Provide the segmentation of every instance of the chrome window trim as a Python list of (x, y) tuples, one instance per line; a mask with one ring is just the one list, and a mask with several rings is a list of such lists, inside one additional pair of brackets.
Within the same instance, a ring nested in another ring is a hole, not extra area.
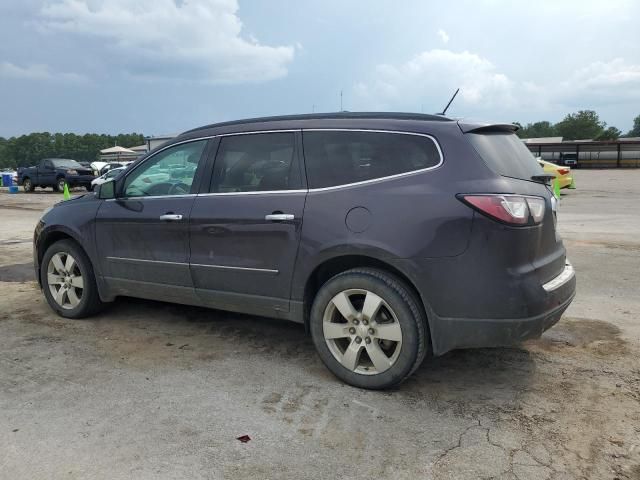
[[(414, 132), (394, 130), (357, 128), (308, 128), (290, 129), (260, 130), (211, 135), (194, 138), (174, 143), (161, 148), (138, 164), (124, 176), (127, 176), (156, 155), (169, 148), (182, 144), (222, 137), (256, 134), (299, 132), (330, 131), (359, 132), (384, 133), (419, 136), (429, 138), (435, 145), (441, 160), (435, 165), (426, 168), (373, 179), (327, 187), (287, 190), (260, 191), (238, 192), (214, 192), (195, 194), (154, 196), (142, 197), (121, 197), (117, 200), (127, 199), (156, 198), (170, 198), (196, 196), (200, 197), (215, 196), (260, 195), (303, 193), (313, 193), (353, 187), (381, 182), (419, 174), (439, 168), (444, 162), (444, 156), (440, 145), (437, 139), (429, 134)], [(116, 199), (107, 199), (111, 201)]]
[(128, 200), (135, 201), (147, 199), (155, 199), (178, 198), (185, 198), (194, 197), (199, 194), (178, 194), (176, 195), (165, 195), (145, 196), (119, 197), (115, 199), (106, 199), (105, 201), (109, 202), (118, 201), (123, 201)]
[(280, 270), (248, 267), (239, 267), (220, 265), (193, 264), (184, 262), (177, 262), (142, 259), (109, 256), (105, 259), (112, 262), (133, 263), (148, 263), (166, 265), (171, 265), (200, 267), (217, 269), (228, 270), (249, 271), (254, 272), (274, 274), (278, 274)]
[(309, 191), (305, 189), (297, 189), (293, 190), (285, 190), (257, 191), (235, 192), (219, 192), (205, 193), (197, 194), (198, 197), (217, 196), (226, 196), (249, 195), (258, 195), (291, 194), (298, 194), (302, 193), (305, 194)]
[(366, 129), (332, 128), (309, 128), (301, 130), (304, 132), (323, 131), (369, 132), (374, 133), (384, 133), (404, 135), (422, 136), (430, 139), (435, 145), (439, 155), (439, 161), (436, 165), (418, 170), (414, 170), (393, 175), (350, 183), (326, 187), (311, 188), (307, 191), (311, 193), (328, 191), (375, 183), (418, 174), (433, 170), (439, 168), (444, 162), (444, 158), (442, 150), (436, 138), (429, 134), (394, 130)]

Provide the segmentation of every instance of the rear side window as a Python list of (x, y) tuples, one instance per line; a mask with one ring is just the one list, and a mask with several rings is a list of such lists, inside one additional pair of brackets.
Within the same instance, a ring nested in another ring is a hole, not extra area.
[(531, 152), (519, 138), (514, 133), (494, 132), (484, 132), (482, 133), (470, 133), (466, 134), (476, 151), (489, 167), (495, 172), (500, 175), (519, 179), (530, 180), (533, 175), (539, 175), (542, 171), (540, 166)]
[(300, 188), (301, 180), (298, 163), (295, 159), (295, 134), (291, 132), (248, 134), (228, 136), (221, 139), (214, 165), (214, 171), (210, 191), (216, 193), (289, 190)]
[(355, 131), (305, 131), (303, 135), (305, 162), (309, 188), (322, 188), (355, 183), (420, 170), (438, 165), (441, 158), (437, 147), (431, 138), (420, 135)]

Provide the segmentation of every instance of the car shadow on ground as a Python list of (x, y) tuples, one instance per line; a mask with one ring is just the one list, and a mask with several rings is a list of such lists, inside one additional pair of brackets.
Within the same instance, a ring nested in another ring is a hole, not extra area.
[[(161, 332), (160, 343), (170, 344), (200, 353), (199, 358), (207, 360), (219, 359), (231, 353), (242, 356), (261, 356), (261, 362), (288, 360), (302, 367), (312, 365), (310, 373), (337, 382), (326, 370), (317, 356), (311, 339), (303, 325), (287, 321), (201, 308), (130, 298), (120, 298), (95, 320), (101, 327), (116, 331), (132, 339), (131, 331), (152, 331), (154, 336)], [(524, 345), (508, 348), (490, 348), (453, 351), (439, 357), (428, 357), (413, 375), (394, 390), (399, 390), (410, 396), (415, 395), (422, 397), (437, 394), (447, 400), (449, 396), (457, 402), (466, 399), (473, 401), (483, 400), (510, 401), (529, 384), (536, 371), (537, 359)]]

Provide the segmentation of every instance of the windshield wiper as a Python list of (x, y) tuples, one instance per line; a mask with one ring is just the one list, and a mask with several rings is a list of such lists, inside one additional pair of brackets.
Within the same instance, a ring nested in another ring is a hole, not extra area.
[(551, 182), (554, 178), (555, 180), (555, 175), (551, 174), (539, 174), (531, 176), (531, 180), (547, 184)]

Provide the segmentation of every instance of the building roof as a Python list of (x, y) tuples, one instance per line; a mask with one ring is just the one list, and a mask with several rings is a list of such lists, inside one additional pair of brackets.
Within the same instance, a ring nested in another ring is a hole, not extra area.
[(526, 144), (533, 143), (537, 144), (548, 143), (560, 143), (563, 141), (563, 137), (540, 137), (536, 138), (529, 138), (523, 139), (524, 143), (528, 143)]

